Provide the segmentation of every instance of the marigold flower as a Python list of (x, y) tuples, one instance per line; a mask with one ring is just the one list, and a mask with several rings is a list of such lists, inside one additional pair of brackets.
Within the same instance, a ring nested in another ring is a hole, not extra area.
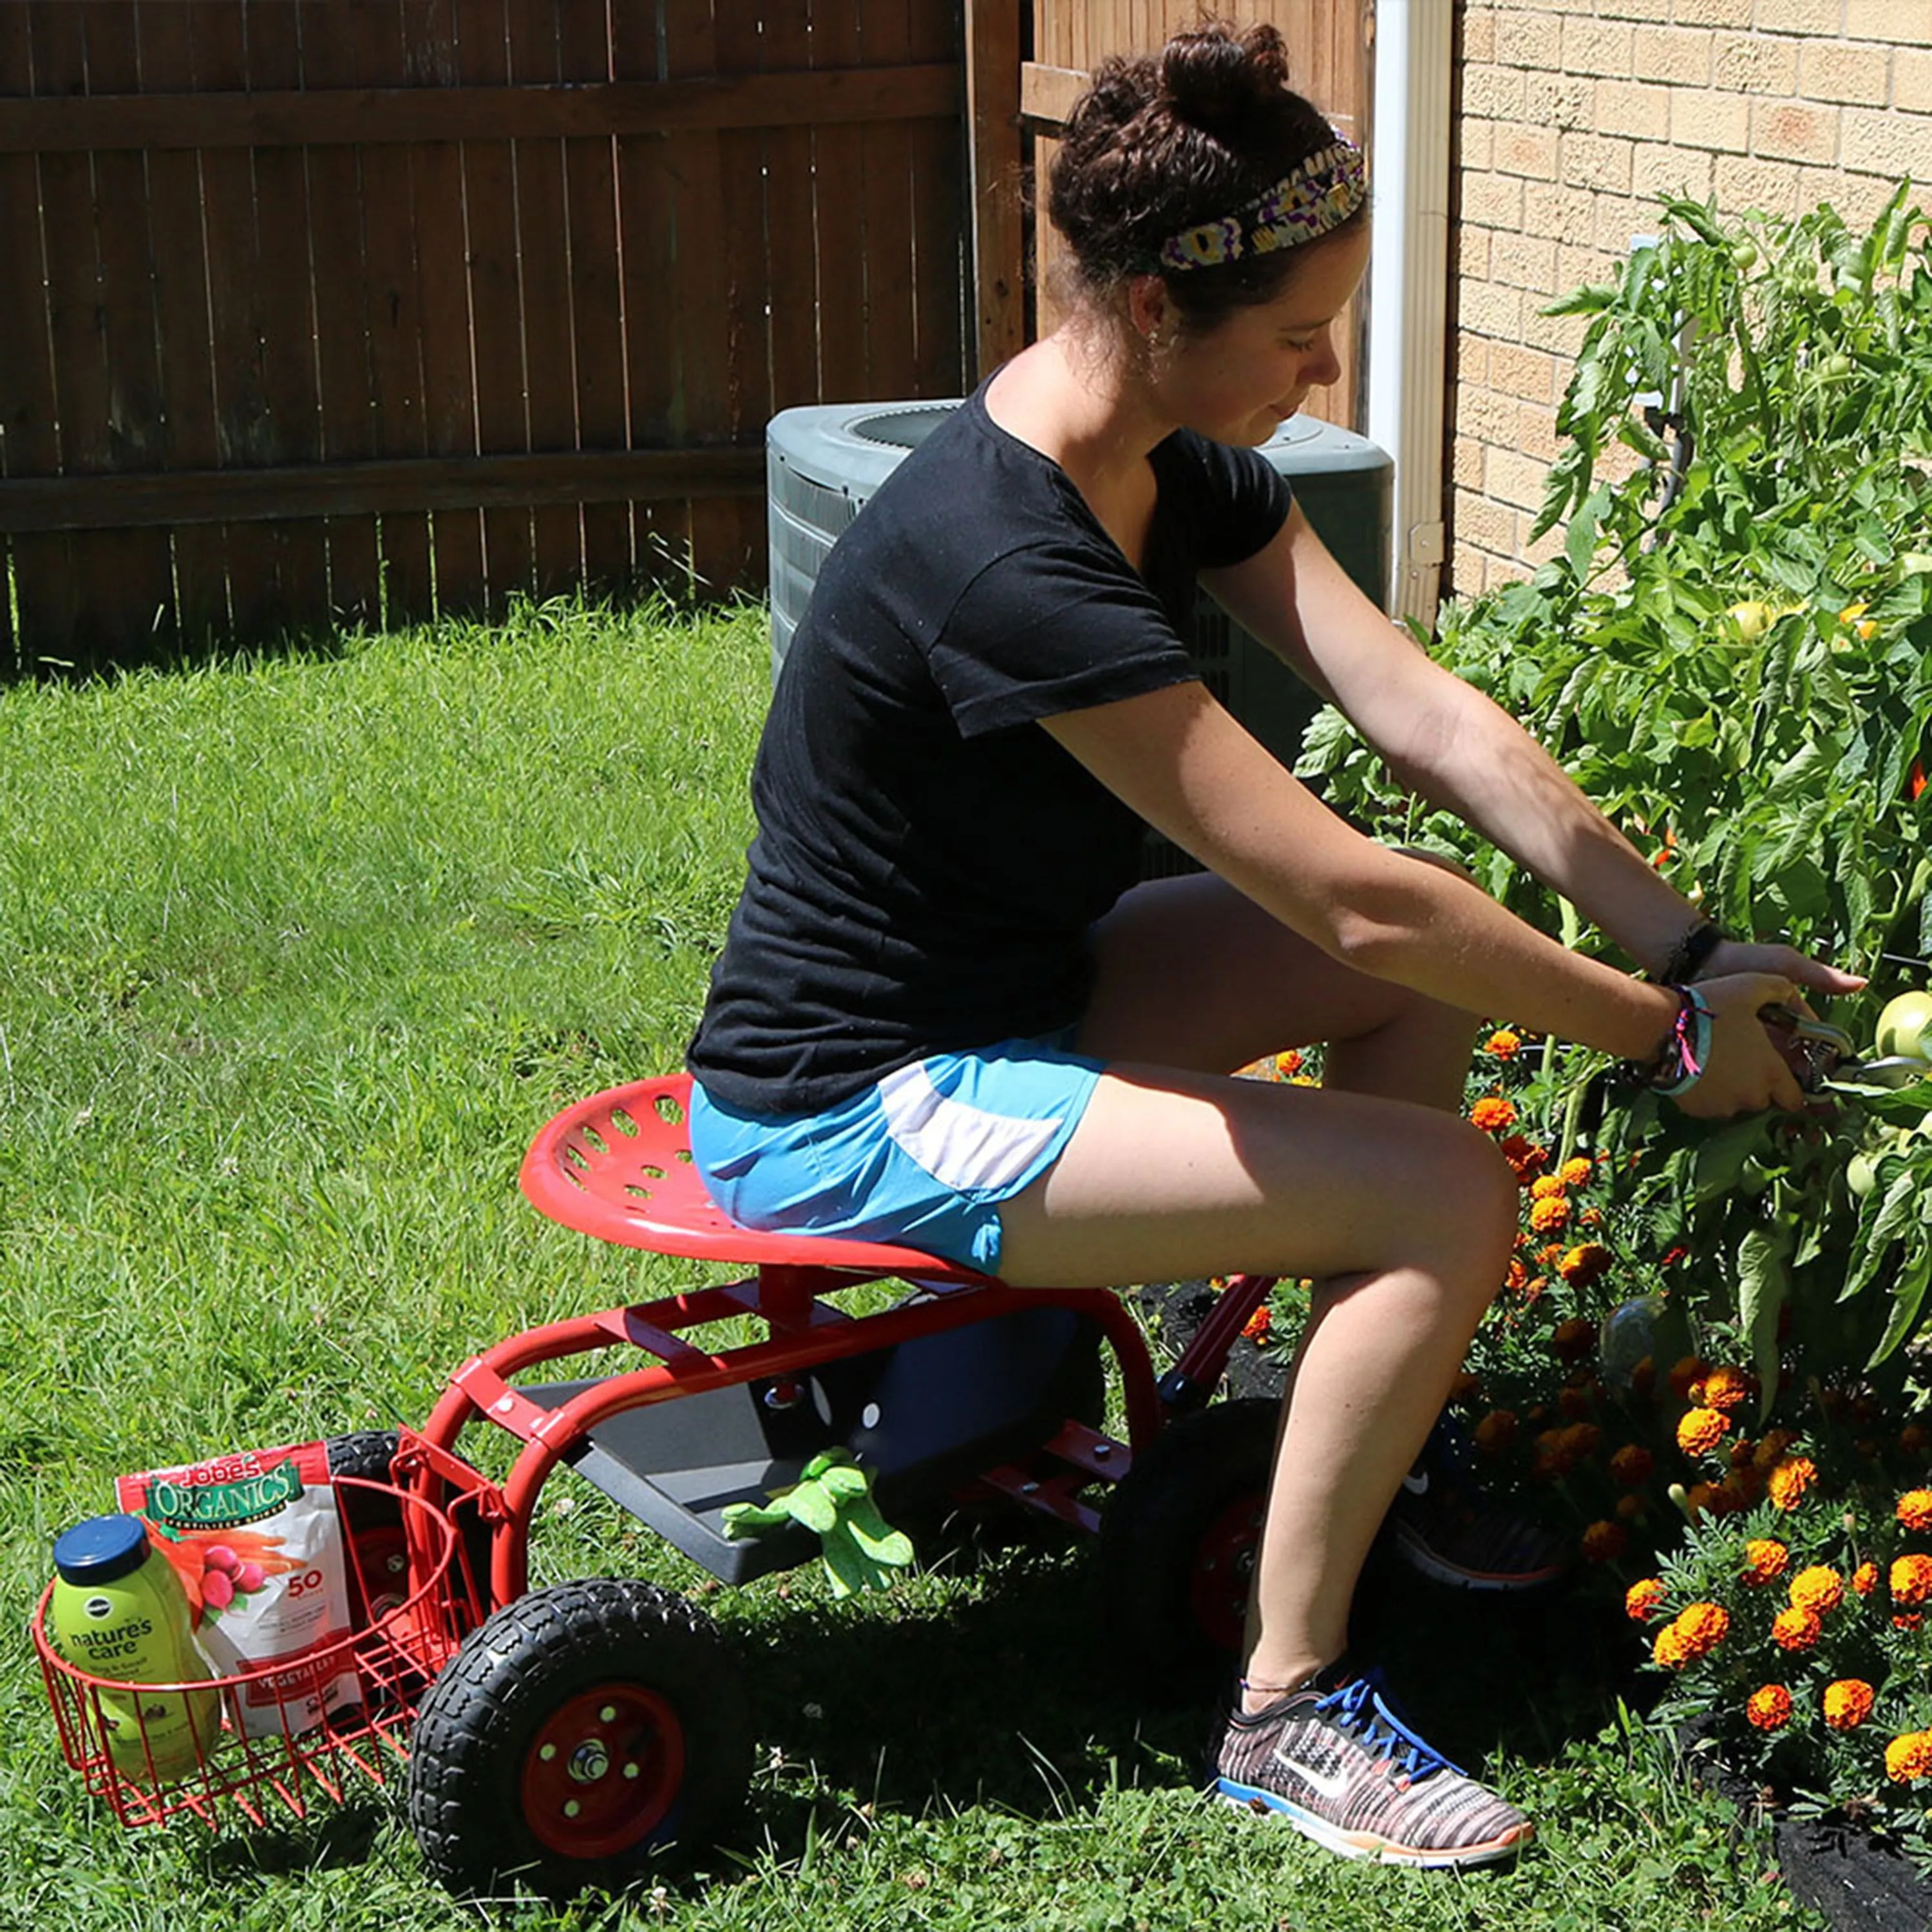
[(1573, 1421), (1559, 1432), (1564, 1449), (1574, 1461), (1588, 1460), (1597, 1456), (1601, 1449), (1603, 1432), (1600, 1426), (1586, 1421)]
[(1880, 1578), (1878, 1566), (1874, 1562), (1867, 1561), (1857, 1566), (1850, 1580), (1851, 1588), (1859, 1597), (1869, 1597), (1876, 1588)]
[(1529, 1191), (1533, 1199), (1561, 1197), (1566, 1192), (1566, 1184), (1558, 1174), (1545, 1174), (1532, 1181)]
[(1932, 1731), (1921, 1730), (1896, 1736), (1886, 1745), (1885, 1761), (1888, 1778), (1896, 1783), (1910, 1783), (1932, 1774)]
[(1591, 1181), (1594, 1174), (1594, 1164), (1587, 1158), (1579, 1156), (1564, 1162), (1557, 1172), (1557, 1178), (1564, 1186), (1574, 1188), (1582, 1186)]
[(1807, 1457), (1788, 1456), (1769, 1470), (1766, 1483), (1772, 1501), (1780, 1510), (1788, 1512), (1796, 1509), (1816, 1479), (1816, 1465)]
[(1861, 1679), (1838, 1679), (1826, 1688), (1822, 1700), (1825, 1723), (1831, 1728), (1840, 1731), (1854, 1729), (1862, 1724), (1870, 1715), (1876, 1698), (1873, 1686)]
[(1932, 1435), (1922, 1424), (1915, 1420), (1905, 1425), (1898, 1435), (1898, 1445), (1900, 1453), (1908, 1457), (1920, 1455), (1932, 1447)]
[(1592, 1351), (1596, 1339), (1596, 1325), (1586, 1317), (1577, 1316), (1563, 1322), (1552, 1331), (1550, 1340), (1552, 1351), (1561, 1361), (1573, 1362), (1581, 1359)]
[(1641, 1487), (1654, 1472), (1654, 1459), (1648, 1450), (1638, 1444), (1627, 1444), (1618, 1448), (1610, 1459), (1609, 1468), (1612, 1480), (1622, 1487), (1630, 1490)]
[(1472, 1108), (1470, 1118), (1472, 1124), (1482, 1131), (1499, 1134), (1514, 1125), (1518, 1118), (1517, 1109), (1508, 1099), (1499, 1095), (1491, 1095), (1477, 1100)]
[(1735, 1472), (1713, 1488), (1709, 1502), (1713, 1514), (1720, 1516), (1744, 1512), (1751, 1508), (1756, 1497)]
[(1648, 1508), (1648, 1500), (1641, 1492), (1632, 1491), (1619, 1498), (1615, 1507), (1616, 1514), (1621, 1519), (1628, 1522), (1639, 1522), (1645, 1518)]
[(1545, 1244), (1538, 1250), (1535, 1258), (1538, 1264), (1546, 1270), (1555, 1270), (1567, 1251), (1565, 1243), (1559, 1240)]
[(1663, 1601), (1666, 1594), (1665, 1586), (1660, 1579), (1647, 1577), (1631, 1585), (1624, 1594), (1625, 1613), (1630, 1619), (1640, 1622), (1649, 1622)]
[(1653, 1643), (1653, 1660), (1660, 1667), (1678, 1670), (1692, 1659), (1687, 1637), (1675, 1622), (1659, 1632)]
[(1613, 1562), (1624, 1553), (1628, 1542), (1628, 1534), (1621, 1524), (1606, 1520), (1600, 1520), (1592, 1523), (1584, 1532), (1580, 1546), (1586, 1561), (1597, 1564)]
[(1745, 1712), (1748, 1720), (1754, 1727), (1767, 1732), (1780, 1729), (1789, 1721), (1792, 1709), (1792, 1701), (1787, 1689), (1780, 1684), (1770, 1684), (1762, 1686), (1747, 1700)]
[(1758, 1445), (1754, 1454), (1754, 1462), (1761, 1472), (1767, 1472), (1784, 1456), (1786, 1450), (1798, 1438), (1793, 1432), (1781, 1429), (1774, 1429), (1768, 1432)]
[(1244, 1337), (1257, 1344), (1264, 1343), (1269, 1338), (1272, 1321), (1271, 1311), (1267, 1303), (1263, 1302), (1253, 1310), (1240, 1332)]
[(1276, 1078), (1289, 1078), (1300, 1072), (1304, 1064), (1303, 1056), (1298, 1050), (1288, 1049), (1275, 1054), (1273, 1064)]
[(1612, 1264), (1614, 1258), (1610, 1249), (1599, 1243), (1585, 1243), (1568, 1248), (1556, 1264), (1557, 1272), (1574, 1286), (1588, 1287), (1602, 1278)]
[(1472, 1401), (1482, 1393), (1482, 1384), (1480, 1377), (1473, 1372), (1466, 1370), (1460, 1372), (1450, 1388), (1450, 1399), (1452, 1402), (1467, 1403)]
[(1728, 1412), (1735, 1409), (1748, 1397), (1751, 1379), (1743, 1370), (1729, 1366), (1719, 1366), (1712, 1370), (1704, 1378), (1700, 1394), (1702, 1405)]
[(1730, 1623), (1730, 1613), (1721, 1606), (1708, 1601), (1690, 1604), (1676, 1618), (1676, 1625), (1682, 1632), (1689, 1658), (1700, 1658), (1717, 1647), (1728, 1634)]
[(1932, 1528), (1932, 1490), (1921, 1488), (1908, 1491), (1899, 1497), (1894, 1511), (1898, 1521), (1910, 1530), (1922, 1531)]
[(1771, 1634), (1774, 1642), (1786, 1652), (1799, 1652), (1813, 1648), (1822, 1632), (1822, 1622), (1813, 1612), (1796, 1607), (1788, 1607), (1779, 1612), (1773, 1621)]
[(1601, 1384), (1592, 1376), (1565, 1386), (1558, 1394), (1558, 1405), (1560, 1412), (1570, 1421), (1586, 1420), (1597, 1412), (1601, 1397)]
[(1776, 1580), (1785, 1572), (1790, 1557), (1787, 1547), (1782, 1543), (1768, 1538), (1752, 1538), (1746, 1542), (1742, 1580), (1748, 1586), (1762, 1586)]
[(1655, 1366), (1652, 1358), (1647, 1354), (1639, 1361), (1630, 1376), (1630, 1394), (1637, 1401), (1646, 1402), (1649, 1400), (1654, 1382)]
[(1688, 1456), (1702, 1456), (1713, 1450), (1730, 1428), (1730, 1418), (1720, 1410), (1711, 1408), (1693, 1408), (1686, 1412), (1677, 1424), (1676, 1438), (1679, 1448)]
[(1550, 1234), (1566, 1226), (1570, 1216), (1570, 1209), (1568, 1200), (1561, 1196), (1548, 1196), (1533, 1202), (1528, 1218), (1532, 1228), (1538, 1234)]
[(1603, 1224), (1604, 1216), (1601, 1209), (1594, 1205), (1585, 1207), (1578, 1217), (1580, 1225), (1588, 1228), (1597, 1228)]
[(1814, 1565), (1801, 1570), (1791, 1581), (1789, 1600), (1793, 1606), (1821, 1616), (1836, 1608), (1843, 1602), (1845, 1586), (1840, 1574), (1830, 1565)]
[(1689, 1401), (1693, 1385), (1701, 1380), (1708, 1372), (1708, 1365), (1696, 1356), (1687, 1356), (1680, 1359), (1669, 1372), (1669, 1382), (1672, 1392), (1681, 1400)]
[(1900, 1556), (1891, 1564), (1889, 1580), (1892, 1598), (1895, 1604), (1909, 1606), (1922, 1604), (1932, 1596), (1932, 1556), (1914, 1553)]
[(1498, 1028), (1492, 1033), (1486, 1042), (1484, 1050), (1493, 1057), (1506, 1060), (1515, 1058), (1520, 1052), (1522, 1042), (1520, 1035), (1512, 1029)]
[(1912, 1612), (1893, 1615), (1891, 1619), (1892, 1628), (1902, 1632), (1913, 1632), (1921, 1628), (1924, 1622), (1924, 1612)]
[(1518, 1418), (1514, 1412), (1504, 1408), (1493, 1409), (1477, 1424), (1473, 1432), (1473, 1440), (1478, 1450), (1492, 1456), (1500, 1455), (1512, 1444), (1518, 1431)]

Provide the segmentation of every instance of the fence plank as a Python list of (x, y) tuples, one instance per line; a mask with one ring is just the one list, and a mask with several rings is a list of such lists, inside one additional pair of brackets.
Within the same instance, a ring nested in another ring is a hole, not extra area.
[[(524, 293), (517, 230), (514, 152), (511, 141), (466, 140), (460, 146), (462, 228), (468, 272), (477, 448), (489, 454), (528, 449), (523, 328)], [(481, 608), (499, 614), (514, 592), (528, 593), (532, 578), (532, 529), (530, 510), (517, 506), (485, 512), (482, 519), (482, 567), (478, 588)], [(455, 0), (454, 17), (458, 80), (465, 86), (506, 85), (508, 72), (508, 27), (506, 0)]]
[(1019, 14), (1008, 0), (967, 0), (964, 31), (968, 82), (974, 346), (974, 379), (982, 378), (1022, 347), (1025, 340), (1025, 242), (1023, 195), (1024, 140), (1019, 118), (1022, 39)]
[[(917, 392), (912, 278), (912, 158), (904, 129), (868, 127), (858, 131), (860, 193), (864, 238), (868, 396), (889, 398), (908, 398)], [(867, 60), (896, 64), (903, 60), (909, 38), (908, 0), (866, 0), (862, 11), (862, 50)]]
[[(513, 152), (514, 221), (519, 262), (526, 412), (525, 447), (540, 452), (572, 448), (578, 443), (572, 380), (572, 301), (563, 142), (554, 138), (525, 138), (515, 142)], [(556, 0), (512, 0), (508, 18), (508, 73), (517, 84), (552, 84), (560, 78), (560, 10)], [(532, 512), (530, 588), (539, 599), (564, 592), (580, 580), (583, 565), (580, 515), (575, 507), (546, 506)]]
[[(822, 395), (820, 369), (820, 314), (816, 294), (812, 132), (808, 128), (771, 128), (764, 139), (766, 248), (770, 289), (771, 412), (812, 402)], [(767, 8), (764, 23), (764, 60), (772, 69), (806, 69), (812, 56), (811, 10), (805, 5), (776, 4)]]
[[(818, 316), (821, 399), (830, 401), (866, 400), (878, 394), (868, 385), (866, 341), (868, 327), (866, 232), (861, 192), (863, 167), (860, 132), (855, 126), (827, 125), (814, 131), (816, 261), (815, 295)], [(813, 57), (815, 65), (857, 65), (862, 56), (858, 0), (813, 0)]]
[[(625, 369), (624, 293), (619, 260), (616, 144), (608, 135), (568, 139), (563, 146), (569, 254), (569, 284), (574, 355), (574, 417), (577, 436), (585, 447), (609, 449), (626, 447), (629, 426)], [(585, 505), (582, 518), (585, 578), (593, 590), (613, 590), (627, 584), (633, 575), (632, 513), (628, 502)], [(610, 74), (611, 24), (606, 6), (592, 0), (563, 0), (560, 14), (560, 57), (566, 82), (594, 83), (607, 80)]]
[[(354, 149), (332, 146), (304, 148), (314, 278), (320, 447), (325, 463), (370, 458), (376, 453), (368, 308), (371, 283), (364, 242), (364, 164)], [(374, 514), (332, 517), (325, 525), (331, 603), (338, 622), (353, 627), (377, 627), (382, 619), (382, 531)], [(340, 19), (337, 0), (302, 0), (298, 11), (304, 86), (321, 91), (351, 86), (358, 80), (357, 40)]]
[[(905, 130), (911, 165), (911, 260), (914, 341), (914, 394), (922, 397), (958, 394), (969, 382), (966, 294), (970, 286), (970, 226), (968, 182), (958, 124), (912, 124)], [(950, 0), (911, 0), (908, 51), (912, 59), (947, 58), (963, 68), (962, 13)]]
[[(44, 288), (38, 162), (31, 154), (0, 154), (0, 476), (50, 474), (58, 468), (52, 368)], [(64, 536), (20, 538), (0, 547), (0, 668), (26, 670), (40, 650), (51, 591), (71, 580), (64, 567), (70, 547)], [(33, 84), (31, 16), (24, 8), (0, 8), (0, 93), (25, 93)], [(14, 628), (13, 604), (19, 596), (22, 628)]]
[[(304, 157), (299, 148), (277, 145), (258, 149), (253, 158), (257, 259), (260, 266), (260, 365), (266, 460), (278, 464), (318, 461), (322, 454), (310, 256), (310, 209)], [(253, 639), (280, 632), (320, 633), (331, 621), (326, 530), (312, 522), (284, 522), (270, 525), (265, 533), (273, 554), (274, 579), (259, 586), (260, 604), (251, 607), (236, 586), (236, 619), (243, 634)], [(289, 88), (302, 79), (299, 14), (292, 7), (257, 7), (247, 14), (246, 69), (250, 88)]]

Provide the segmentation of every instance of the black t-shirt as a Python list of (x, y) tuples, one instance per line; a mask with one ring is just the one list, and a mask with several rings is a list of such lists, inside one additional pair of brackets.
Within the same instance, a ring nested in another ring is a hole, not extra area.
[(1158, 488), (1143, 575), (1132, 568), (1060, 466), (991, 421), (981, 388), (904, 460), (832, 548), (784, 660), (752, 773), (758, 836), (688, 1064), (712, 1094), (736, 1108), (772, 1114), (817, 1111), (926, 1054), (1053, 1031), (1078, 1019), (1091, 985), (1088, 929), (1138, 877), (1142, 821), (1051, 738), (1036, 721), (1198, 678), (1184, 643), (1199, 570), (1239, 562), (1266, 545), (1287, 517), (1288, 487), (1264, 457), (1178, 431), (1151, 452)]

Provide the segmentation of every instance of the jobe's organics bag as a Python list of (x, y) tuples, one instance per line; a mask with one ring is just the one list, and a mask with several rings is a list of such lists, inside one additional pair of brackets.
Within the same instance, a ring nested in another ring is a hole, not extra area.
[(248, 1675), (234, 1698), (236, 1720), (248, 1736), (300, 1733), (317, 1726), (335, 1708), (359, 1701), (358, 1683), (344, 1650), (302, 1664), (303, 1657), (350, 1635), (350, 1618), (340, 1526), (322, 1443), (224, 1456), (188, 1466), (122, 1477), (116, 1486), (120, 1508), (148, 1520), (151, 1538), (178, 1572), (188, 1598), (196, 1640), (219, 1676)]

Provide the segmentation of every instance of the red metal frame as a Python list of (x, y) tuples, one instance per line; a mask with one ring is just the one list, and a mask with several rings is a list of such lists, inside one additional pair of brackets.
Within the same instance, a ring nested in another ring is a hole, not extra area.
[[(530, 1528), (541, 1486), (568, 1448), (608, 1418), (628, 1409), (761, 1378), (782, 1378), (840, 1359), (1024, 1309), (1057, 1305), (1093, 1322), (1106, 1336), (1120, 1370), (1126, 1424), (1126, 1444), (1070, 1423), (1048, 1447), (1064, 1473), (991, 1470), (981, 1480), (1024, 1506), (1091, 1530), (1096, 1517), (1078, 1492), (1096, 1480), (1119, 1480), (1162, 1424), (1164, 1405), (1140, 1327), (1112, 1289), (1023, 1289), (913, 1249), (836, 1237), (757, 1232), (732, 1222), (710, 1199), (691, 1161), (686, 1133), (688, 1077), (677, 1076), (640, 1081), (586, 1098), (556, 1116), (539, 1132), (522, 1165), (520, 1182), (533, 1205), (563, 1225), (620, 1245), (672, 1256), (754, 1265), (756, 1274), (736, 1282), (539, 1326), (499, 1342), (458, 1367), (425, 1426), (414, 1465), (419, 1492), (434, 1499), (452, 1481), (473, 1489), (493, 1528), (489, 1600), (501, 1606), (526, 1588)], [(1262, 1277), (1236, 1277), (1178, 1366), (1176, 1387), (1212, 1388), (1237, 1336), (1273, 1283)], [(536, 1365), (620, 1346), (655, 1357), (650, 1365), (605, 1378), (551, 1410), (518, 1394), (512, 1378)], [(472, 1420), (494, 1424), (526, 1444), (502, 1484), (481, 1484), (456, 1451), (460, 1431)], [(839, 1289), (878, 1279), (900, 1279), (934, 1292), (915, 1304), (855, 1318), (824, 1298)], [(763, 1320), (769, 1339), (713, 1353), (682, 1340), (684, 1331), (740, 1315)]]

